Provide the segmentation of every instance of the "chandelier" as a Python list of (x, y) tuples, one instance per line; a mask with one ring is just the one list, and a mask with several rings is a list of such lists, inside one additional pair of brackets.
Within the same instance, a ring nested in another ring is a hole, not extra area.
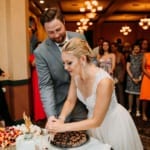
[(93, 22), (89, 20), (93, 20), (96, 16), (98, 11), (102, 11), (103, 7), (99, 5), (97, 0), (86, 0), (83, 5), (83, 7), (80, 7), (80, 12), (83, 13), (84, 13), (85, 17), (81, 18), (80, 21), (77, 22), (78, 30), (77, 28), (76, 32), (80, 32), (82, 33), (88, 29), (88, 27), (93, 25)]
[(122, 26), (120, 30), (120, 31), (123, 35), (127, 36), (132, 30), (129, 26), (125, 25), (126, 26)]
[(84, 7), (82, 7), (80, 8), (80, 12), (82, 12), (86, 13), (87, 17), (90, 18), (94, 18), (96, 16), (96, 12), (98, 11), (102, 11), (103, 7), (99, 5), (97, 0), (86, 0), (84, 3)]
[(93, 25), (93, 21), (92, 23), (89, 18), (85, 17), (83, 18), (81, 18), (80, 21), (79, 21), (76, 23), (78, 27), (79, 28), (75, 31), (78, 32), (82, 33), (87, 30), (89, 26)]
[(146, 18), (141, 18), (139, 24), (142, 28), (143, 30), (147, 30), (150, 26), (150, 18), (144, 17)]
[(38, 1), (41, 3), (39, 4), (44, 4), (46, 2), (43, 0)]

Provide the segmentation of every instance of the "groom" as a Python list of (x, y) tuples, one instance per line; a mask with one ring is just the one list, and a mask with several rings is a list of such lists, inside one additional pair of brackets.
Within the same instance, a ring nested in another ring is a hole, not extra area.
[[(38, 73), (40, 91), (41, 95), (42, 102), (49, 122), (50, 121), (55, 117), (58, 116), (61, 110), (68, 93), (70, 82), (70, 77), (68, 73), (64, 69), (63, 63), (61, 59), (61, 48), (65, 42), (74, 37), (79, 37), (85, 40), (84, 36), (78, 33), (66, 31), (64, 18), (59, 9), (55, 8), (51, 8), (42, 14), (41, 18), (41, 22), (48, 36), (48, 38), (43, 41), (34, 52), (36, 59), (36, 65)], [(78, 121), (86, 118), (87, 114), (87, 111), (85, 107), (82, 103), (78, 101), (75, 108), (68, 118), (67, 121)]]

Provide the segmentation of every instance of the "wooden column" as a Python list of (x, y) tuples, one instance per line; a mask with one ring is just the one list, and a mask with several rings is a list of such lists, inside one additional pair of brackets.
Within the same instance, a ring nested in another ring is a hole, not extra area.
[(28, 58), (29, 56), (29, 47), (28, 26), (28, 0), (1, 0), (0, 7), (0, 67), (4, 69), (5, 71), (9, 73), (9, 78), (5, 79), (6, 81), (6, 88), (7, 88), (6, 92), (7, 100), (8, 102), (11, 115), (14, 120), (22, 119), (22, 114), (24, 111), (29, 114), (30, 114), (30, 93), (29, 82), (28, 82), (30, 77), (29, 68)]

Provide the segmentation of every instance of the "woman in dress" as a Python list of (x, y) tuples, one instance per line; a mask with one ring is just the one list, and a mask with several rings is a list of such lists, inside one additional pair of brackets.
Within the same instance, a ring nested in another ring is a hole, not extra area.
[[(31, 74), (32, 84), (33, 100), (33, 117), (34, 121), (38, 121), (46, 119), (46, 115), (43, 107), (40, 95), (39, 87), (38, 82), (38, 76), (36, 67), (35, 62), (35, 57), (33, 53), (31, 53), (29, 57), (29, 62), (31, 66)], [(41, 42), (37, 42), (34, 49), (38, 46)]]
[(119, 103), (123, 105), (124, 107), (125, 105), (124, 96), (125, 98), (124, 89), (124, 81), (125, 77), (126, 65), (125, 58), (123, 54), (119, 51), (118, 44), (113, 42), (112, 44), (111, 42), (111, 49), (114, 54), (115, 54), (116, 60), (116, 66), (114, 72), (114, 78), (116, 82), (115, 81), (116, 85), (115, 83), (116, 90), (115, 88), (116, 92), (116, 95)]
[(142, 72), (142, 59), (143, 55), (140, 50), (140, 45), (134, 44), (132, 49), (133, 49), (131, 54), (128, 56), (127, 61), (126, 67), (127, 73), (126, 87), (125, 91), (128, 95), (128, 103), (129, 109), (127, 110), (131, 113), (132, 111), (134, 94), (136, 97), (136, 116), (139, 117), (140, 115), (140, 103), (139, 98), (141, 82)]
[(109, 74), (113, 76), (114, 71), (115, 69), (116, 61), (115, 54), (111, 53), (111, 49), (109, 41), (106, 41), (106, 40), (102, 43), (102, 47), (103, 48), (99, 49), (99, 53), (97, 57), (97, 59), (99, 63), (99, 67), (103, 68), (103, 69), (109, 73)]
[[(86, 41), (77, 38), (73, 38), (68, 42), (64, 45), (62, 52), (62, 61), (63, 59), (65, 69), (70, 73), (71, 77), (71, 83), (69, 91), (68, 96), (58, 119), (54, 117), (52, 122), (47, 121), (46, 128), (51, 132), (62, 132), (71, 131), (88, 130), (90, 135), (105, 143), (110, 144), (114, 150), (143, 150), (142, 144), (136, 128), (134, 123), (131, 117), (126, 109), (118, 103), (116, 99), (114, 87), (114, 83), (112, 77), (106, 72), (102, 69), (93, 64), (92, 59), (93, 61), (93, 52), (89, 46)], [(74, 107), (77, 100), (77, 97), (85, 104), (88, 110), (88, 118), (82, 121), (69, 123), (65, 122), (65, 118), (70, 114)]]
[(142, 66), (143, 73), (143, 77), (141, 85), (140, 97), (140, 101), (141, 100), (143, 101), (142, 106), (142, 118), (144, 121), (148, 121), (148, 119), (146, 113), (147, 104), (150, 100), (150, 93), (149, 89), (150, 81), (150, 52), (145, 52), (143, 57)]

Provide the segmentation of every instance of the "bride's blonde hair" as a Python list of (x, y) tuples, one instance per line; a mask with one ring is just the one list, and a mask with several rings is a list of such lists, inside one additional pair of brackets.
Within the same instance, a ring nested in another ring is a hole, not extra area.
[(79, 38), (73, 38), (70, 40), (63, 46), (62, 51), (62, 52), (66, 52), (71, 53), (78, 58), (79, 58), (83, 55), (85, 55), (87, 59), (87, 62), (91, 62), (93, 59), (94, 58), (96, 57), (92, 50), (87, 42), (87, 41), (84, 40)]

